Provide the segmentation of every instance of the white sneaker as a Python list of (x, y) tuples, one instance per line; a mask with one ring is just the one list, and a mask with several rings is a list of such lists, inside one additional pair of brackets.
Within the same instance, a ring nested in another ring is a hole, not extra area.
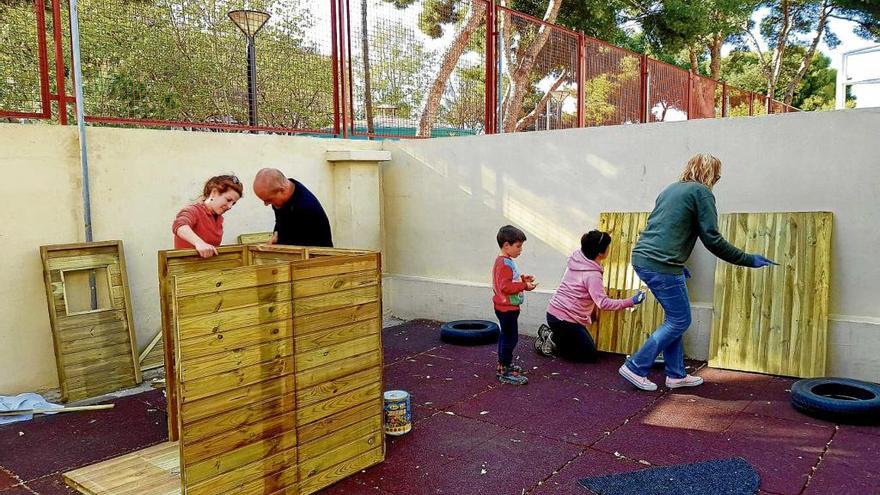
[(641, 377), (633, 372), (624, 364), (619, 369), (619, 373), (632, 384), (639, 389), (647, 391), (653, 391), (657, 390), (657, 385), (645, 377)]
[(679, 379), (667, 377), (665, 383), (666, 383), (666, 387), (672, 389), (686, 387), (693, 387), (698, 386), (704, 383), (703, 377), (695, 376), (689, 374), (684, 377)]

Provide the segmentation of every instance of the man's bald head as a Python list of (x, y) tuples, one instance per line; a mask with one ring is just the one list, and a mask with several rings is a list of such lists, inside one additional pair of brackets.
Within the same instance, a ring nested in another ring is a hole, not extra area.
[(280, 208), (289, 200), (293, 193), (293, 185), (288, 179), (284, 173), (277, 169), (271, 168), (263, 168), (257, 172), (254, 181), (253, 188), (255, 195), (261, 199), (266, 205), (270, 204), (276, 208)]

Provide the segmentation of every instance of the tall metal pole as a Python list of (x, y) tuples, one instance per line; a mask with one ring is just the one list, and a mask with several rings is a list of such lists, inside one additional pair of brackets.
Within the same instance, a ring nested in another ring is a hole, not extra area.
[(74, 86), (76, 101), (76, 114), (79, 138), (81, 166), (83, 213), (84, 232), (86, 242), (92, 242), (93, 238), (90, 199), (89, 174), (87, 147), (87, 140), (84, 115), (84, 102), (82, 84), (83, 79), (81, 68), (80, 45), (80, 37), (78, 19), (77, 0), (69, 0), (72, 53), (74, 76)]
[(248, 67), (247, 71), (248, 85), (249, 123), (252, 127), (257, 125), (257, 99), (256, 76), (256, 64), (254, 38), (247, 35), (247, 47)]

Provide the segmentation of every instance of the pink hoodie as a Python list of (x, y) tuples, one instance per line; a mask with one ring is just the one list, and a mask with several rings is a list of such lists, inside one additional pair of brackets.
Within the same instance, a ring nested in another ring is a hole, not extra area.
[(603, 285), (603, 269), (601, 265), (587, 258), (580, 250), (576, 250), (569, 258), (566, 271), (560, 284), (548, 305), (547, 312), (559, 319), (587, 326), (593, 322), (591, 316), (596, 306), (600, 309), (613, 311), (628, 308), (634, 305), (631, 299), (609, 299)]

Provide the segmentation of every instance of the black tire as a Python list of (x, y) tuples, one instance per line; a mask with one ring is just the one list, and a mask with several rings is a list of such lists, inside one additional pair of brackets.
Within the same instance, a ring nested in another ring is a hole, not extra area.
[(494, 322), (482, 320), (459, 320), (445, 323), (441, 327), (441, 340), (448, 343), (460, 345), (479, 345), (497, 342), (500, 332), (498, 325)]
[(817, 378), (800, 380), (794, 383), (791, 390), (791, 403), (795, 409), (807, 415), (834, 422), (863, 424), (880, 422), (880, 385), (857, 380), (842, 378)]

